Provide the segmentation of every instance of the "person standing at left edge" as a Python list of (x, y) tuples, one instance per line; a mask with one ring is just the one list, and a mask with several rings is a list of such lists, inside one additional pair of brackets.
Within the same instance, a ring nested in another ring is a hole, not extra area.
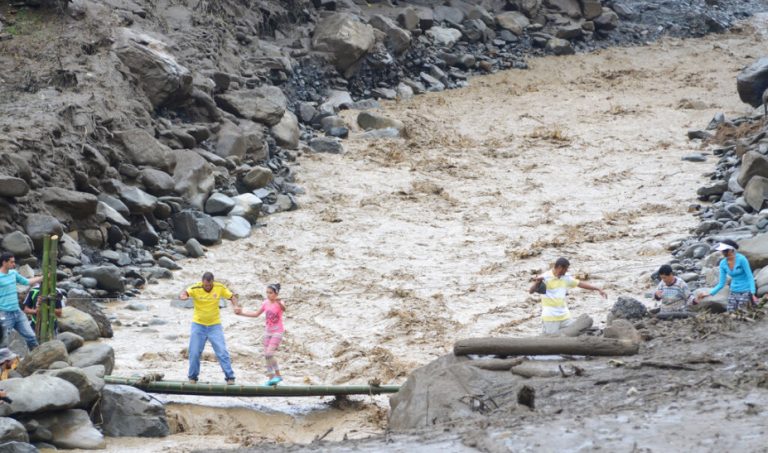
[(38, 346), (38, 342), (34, 332), (31, 327), (26, 315), (20, 309), (18, 295), (17, 284), (28, 286), (42, 282), (42, 276), (27, 279), (16, 272), (14, 269), (16, 267), (15, 256), (9, 252), (5, 252), (0, 255), (0, 317), (2, 317), (2, 345), (7, 344), (10, 335), (15, 328), (24, 339), (29, 349), (32, 350)]
[(219, 301), (223, 298), (231, 301), (234, 308), (239, 309), (237, 296), (230, 291), (225, 285), (215, 281), (212, 272), (205, 272), (202, 277), (202, 281), (190, 287), (180, 294), (179, 299), (184, 300), (192, 298), (194, 305), (194, 311), (188, 351), (189, 355), (189, 365), (188, 378), (190, 383), (197, 384), (200, 370), (200, 361), (203, 350), (207, 341), (210, 341), (226, 379), (226, 384), (235, 384), (235, 377), (231, 364), (230, 356), (227, 349), (220, 317)]

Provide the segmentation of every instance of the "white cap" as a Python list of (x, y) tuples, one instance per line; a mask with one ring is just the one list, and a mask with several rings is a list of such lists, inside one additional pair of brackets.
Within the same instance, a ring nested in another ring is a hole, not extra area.
[(722, 251), (734, 249), (734, 247), (728, 244), (722, 243), (723, 242), (719, 243), (716, 249), (718, 251)]

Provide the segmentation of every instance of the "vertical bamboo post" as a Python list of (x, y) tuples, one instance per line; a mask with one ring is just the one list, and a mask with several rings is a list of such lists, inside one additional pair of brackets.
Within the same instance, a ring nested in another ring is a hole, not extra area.
[(46, 329), (45, 342), (54, 339), (55, 335), (55, 312), (58, 295), (57, 288), (57, 272), (58, 250), (58, 236), (55, 235), (51, 237), (51, 247), (49, 257), (49, 281), (50, 283), (47, 302), (46, 325)]
[(50, 278), (48, 274), (49, 269), (48, 262), (49, 264), (51, 242), (49, 236), (45, 236), (43, 244), (43, 255), (41, 268), (43, 280), (40, 285), (36, 307), (37, 308), (35, 328), (38, 339), (41, 343), (42, 337), (44, 330), (43, 325), (47, 317), (42, 314), (42, 307), (45, 305), (40, 302), (44, 301), (47, 296), (47, 283)]

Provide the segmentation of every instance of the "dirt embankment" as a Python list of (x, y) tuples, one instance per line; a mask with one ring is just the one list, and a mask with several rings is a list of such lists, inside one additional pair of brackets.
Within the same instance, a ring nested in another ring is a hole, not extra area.
[[(316, 382), (364, 383), (373, 378), (400, 383), (409, 371), (447, 352), (456, 338), (485, 335), (528, 335), (538, 332), (538, 307), (526, 297), (527, 278), (561, 254), (570, 257), (575, 272), (609, 291), (609, 303), (590, 292), (574, 292), (570, 305), (575, 314), (590, 313), (601, 323), (614, 298), (622, 293), (639, 297), (650, 288), (649, 274), (668, 259), (667, 243), (688, 235), (696, 220), (686, 212), (709, 164), (680, 161), (680, 157), (701, 147), (685, 138), (686, 129), (704, 126), (717, 111), (731, 116), (748, 112), (735, 95), (734, 78), (739, 69), (761, 53), (765, 41), (759, 21), (731, 33), (694, 40), (668, 39), (648, 47), (604, 50), (590, 55), (529, 60), (531, 69), (473, 79), (468, 89), (426, 95), (411, 102), (387, 104), (385, 114), (407, 122), (409, 139), (380, 142), (351, 139), (345, 155), (306, 156), (301, 161), (304, 209), (268, 218), (268, 225), (248, 239), (211, 248), (205, 261), (186, 261), (173, 282), (149, 286), (144, 297), (150, 311), (133, 313), (112, 305), (112, 313), (122, 322), (112, 343), (117, 353), (116, 374), (164, 370), (167, 379), (183, 379), (187, 367), (182, 356), (191, 312), (169, 307), (169, 302), (185, 284), (210, 269), (236, 289), (249, 307), (258, 303), (266, 283), (280, 280), (288, 307), (286, 325), (289, 332), (279, 355), (288, 383)], [(238, 318), (225, 310), (223, 320), (239, 381), (261, 382), (260, 320)], [(658, 348), (671, 355), (686, 337), (658, 337)], [(220, 372), (215, 362), (204, 362), (202, 380), (218, 380)], [(191, 448), (198, 438), (189, 433), (172, 437), (178, 448)], [(205, 438), (210, 445), (231, 446), (237, 440), (214, 434)], [(326, 440), (356, 437), (339, 424)], [(448, 436), (435, 441), (460, 451), (466, 447)], [(250, 425), (251, 431), (281, 442), (269, 429)], [(631, 418), (642, 400), (635, 400), (620, 412)], [(698, 348), (708, 348), (713, 335), (691, 341)], [(726, 339), (748, 333), (750, 326), (722, 335)], [(145, 327), (155, 317), (167, 322), (159, 327)], [(562, 422), (563, 430), (580, 421), (575, 416)], [(668, 376), (650, 368), (651, 376)], [(282, 402), (269, 403), (290, 411)]]

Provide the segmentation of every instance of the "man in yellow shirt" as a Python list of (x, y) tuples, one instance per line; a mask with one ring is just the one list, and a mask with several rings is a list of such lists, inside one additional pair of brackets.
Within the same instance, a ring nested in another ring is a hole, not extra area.
[(231, 366), (230, 356), (227, 349), (220, 317), (219, 302), (221, 298), (230, 300), (235, 309), (239, 308), (237, 297), (224, 285), (215, 281), (212, 272), (205, 272), (202, 277), (202, 281), (188, 288), (180, 294), (179, 299), (184, 300), (192, 298), (194, 305), (194, 310), (189, 347), (189, 365), (188, 378), (190, 383), (197, 383), (200, 369), (200, 361), (206, 342), (210, 341), (220, 365), (224, 373), (227, 384), (235, 384), (235, 376)]
[(565, 258), (561, 257), (557, 259), (552, 270), (534, 278), (534, 282), (529, 291), (530, 293), (541, 292), (543, 333), (547, 335), (556, 335), (564, 328), (573, 323), (566, 301), (567, 290), (576, 287), (596, 291), (605, 299), (607, 295), (602, 289), (577, 279), (566, 273), (571, 263)]

